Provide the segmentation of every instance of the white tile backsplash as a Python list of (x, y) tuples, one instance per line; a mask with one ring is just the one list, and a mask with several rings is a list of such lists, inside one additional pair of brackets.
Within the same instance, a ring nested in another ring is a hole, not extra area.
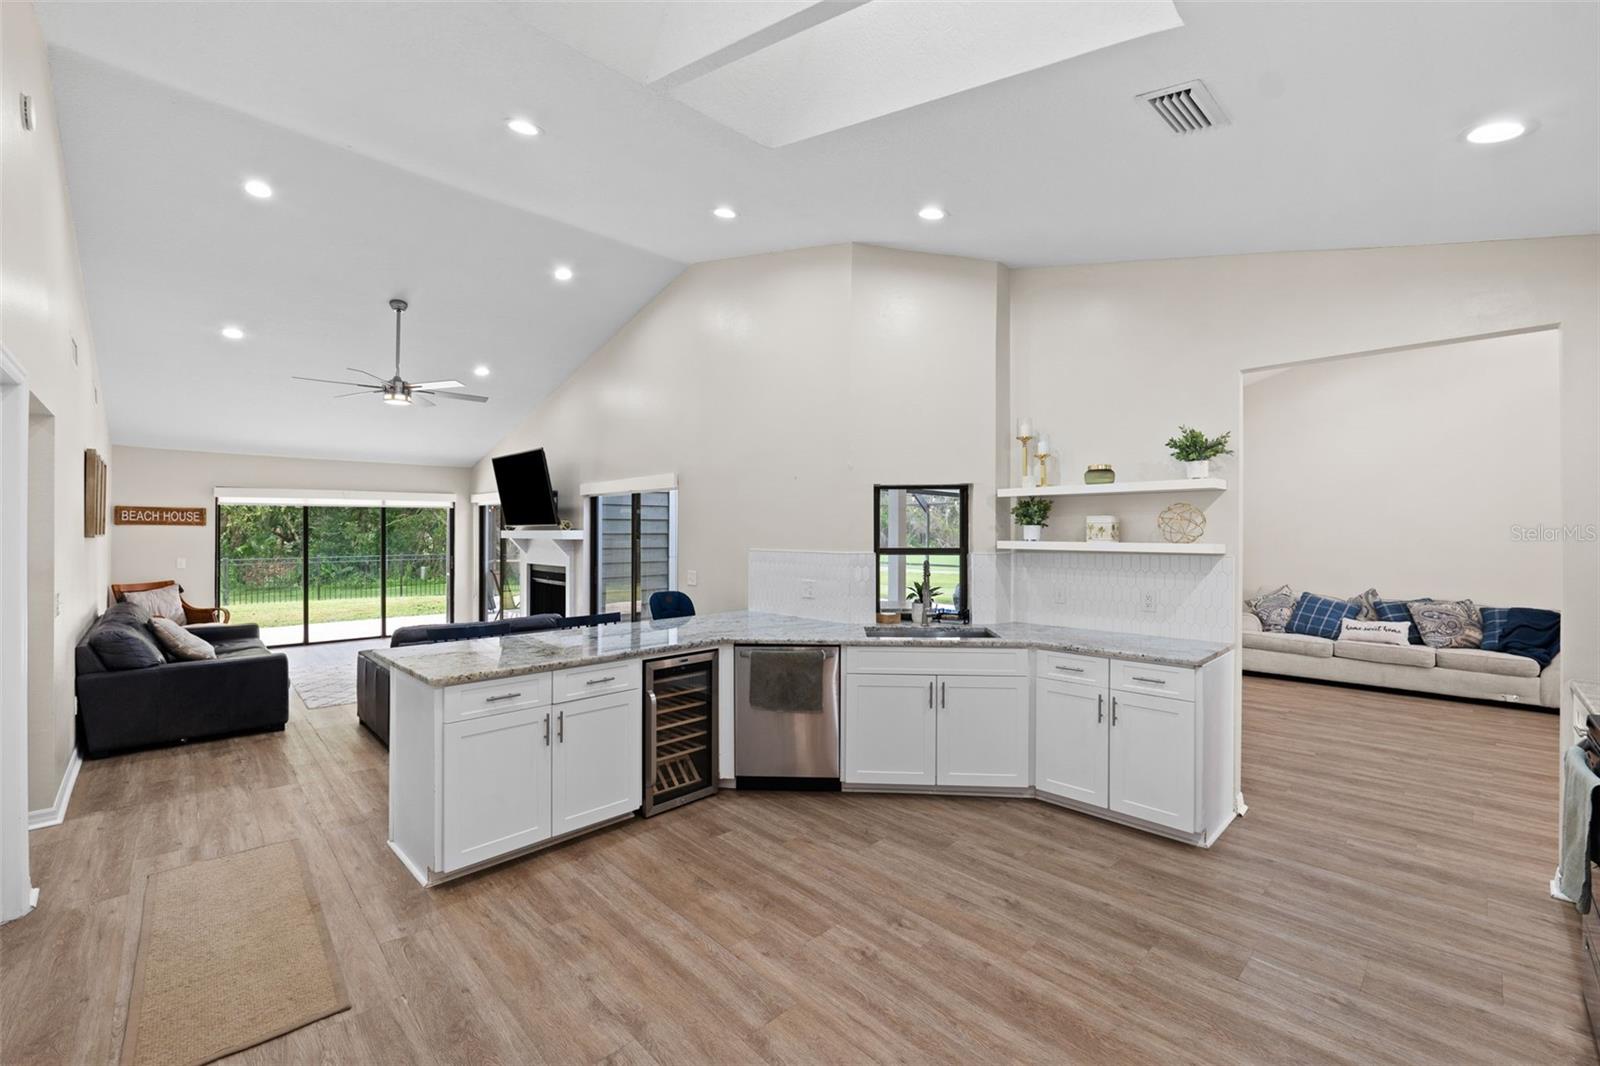
[[(1234, 557), (1127, 554), (1086, 555), (1018, 552), (1002, 554), (1000, 583), (1009, 587), (1010, 621), (1090, 628), (1111, 631), (1204, 640), (1233, 641), (1239, 609), (1234, 600)], [(1155, 593), (1156, 611), (1143, 610), (1144, 593)]]
[(823, 620), (870, 624), (874, 615), (874, 557), (873, 553), (805, 551), (751, 550), (749, 554), (747, 609)]

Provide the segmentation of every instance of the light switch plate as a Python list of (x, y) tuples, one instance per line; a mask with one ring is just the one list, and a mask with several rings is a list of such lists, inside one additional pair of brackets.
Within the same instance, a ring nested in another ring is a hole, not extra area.
[(808, 600), (815, 598), (815, 581), (812, 579), (802, 579), (800, 583), (801, 594), (801, 598)]
[(698, 572), (694, 569), (690, 569), (686, 571), (685, 585), (692, 587), (697, 586), (698, 582)]
[(186, 557), (178, 557), (176, 560), (176, 569), (182, 570), (186, 568)]

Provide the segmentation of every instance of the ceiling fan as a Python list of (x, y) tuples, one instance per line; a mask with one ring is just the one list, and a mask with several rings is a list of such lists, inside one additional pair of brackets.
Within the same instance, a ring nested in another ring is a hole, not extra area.
[(456, 390), (466, 387), (454, 379), (413, 383), (401, 378), (400, 371), (401, 318), (408, 306), (407, 300), (391, 298), (389, 305), (396, 315), (395, 369), (393, 378), (384, 378), (353, 366), (346, 369), (373, 379), (374, 383), (342, 381), (293, 375), (296, 380), (352, 386), (357, 391), (338, 394), (334, 398), (368, 394), (381, 395), (385, 403), (396, 406), (437, 406), (428, 398), (433, 396), (482, 403), (488, 400), (486, 396), (443, 390)]

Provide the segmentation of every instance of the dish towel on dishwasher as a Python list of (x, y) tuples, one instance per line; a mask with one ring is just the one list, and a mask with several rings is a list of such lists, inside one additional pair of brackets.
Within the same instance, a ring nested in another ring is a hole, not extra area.
[(827, 654), (821, 649), (757, 649), (750, 650), (750, 704), (752, 708), (784, 712), (819, 712), (823, 703), (823, 666)]
[(1591, 902), (1590, 866), (1588, 850), (1593, 789), (1600, 785), (1600, 778), (1588, 766), (1581, 746), (1575, 745), (1567, 751), (1563, 761), (1563, 797), (1560, 815), (1560, 865), (1551, 887), (1554, 896), (1576, 904), (1580, 913), (1587, 913)]

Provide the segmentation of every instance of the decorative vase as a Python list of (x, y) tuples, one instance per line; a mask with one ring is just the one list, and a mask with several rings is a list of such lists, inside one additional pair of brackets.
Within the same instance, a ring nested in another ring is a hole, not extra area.
[(1026, 542), (1035, 542), (1041, 540), (1041, 532), (1043, 527), (1039, 525), (1022, 525), (1023, 540)]
[(913, 625), (920, 625), (924, 624), (924, 609), (923, 604), (919, 601), (913, 601), (911, 608), (911, 620)]
[(1086, 518), (1086, 540), (1092, 542), (1115, 542), (1120, 541), (1120, 524), (1116, 515), (1091, 515)]
[(1085, 484), (1089, 485), (1108, 484), (1115, 483), (1115, 472), (1110, 464), (1095, 464), (1087, 467), (1083, 479)]
[(1188, 479), (1204, 479), (1210, 477), (1209, 460), (1185, 461), (1185, 474)]

